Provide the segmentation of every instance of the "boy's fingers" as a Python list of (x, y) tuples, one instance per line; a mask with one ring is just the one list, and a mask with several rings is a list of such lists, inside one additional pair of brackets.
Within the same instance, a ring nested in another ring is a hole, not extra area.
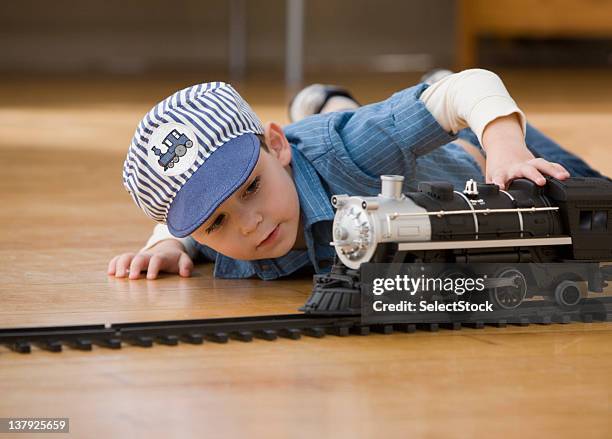
[(140, 273), (147, 267), (150, 257), (150, 255), (146, 254), (137, 254), (132, 260), (130, 265), (129, 272), (129, 279), (137, 279), (140, 277)]
[(556, 163), (550, 162), (546, 160), (541, 158), (537, 158), (529, 162), (541, 172), (559, 179), (565, 178), (569, 177), (569, 173), (560, 165)]
[(510, 167), (508, 172), (498, 171), (486, 180), (498, 185), (500, 189), (504, 189), (509, 181), (518, 178), (526, 178), (541, 186), (547, 183), (543, 175), (550, 175), (558, 179), (565, 179), (570, 176), (569, 172), (561, 165), (557, 163), (550, 162), (542, 158), (536, 158), (523, 163), (516, 166)]
[(532, 165), (524, 165), (521, 169), (520, 173), (523, 175), (517, 175), (517, 177), (524, 177), (531, 180), (540, 186), (545, 185), (546, 181), (544, 177), (537, 168)]
[(569, 171), (562, 165), (558, 163), (554, 162), (548, 162), (556, 169), (562, 171), (569, 174)]
[(161, 268), (163, 262), (163, 258), (158, 255), (153, 255), (150, 259), (149, 261), (147, 273), (146, 278), (150, 280), (156, 279), (158, 275)]
[(112, 258), (108, 265), (107, 272), (107, 274), (112, 275), (114, 275), (116, 270), (116, 262), (119, 257), (120, 256), (116, 256)]
[(191, 259), (187, 254), (183, 253), (181, 253), (178, 264), (179, 268), (179, 275), (183, 277), (189, 277), (191, 274), (193, 267), (193, 263)]
[(553, 163), (554, 166), (561, 171), (561, 175), (555, 178), (561, 179), (565, 179), (570, 177), (571, 176), (569, 171), (563, 166), (557, 163)]
[(116, 271), (115, 276), (118, 277), (125, 277), (127, 273), (127, 269), (134, 255), (133, 253), (125, 253), (127, 254), (120, 255), (116, 263)]

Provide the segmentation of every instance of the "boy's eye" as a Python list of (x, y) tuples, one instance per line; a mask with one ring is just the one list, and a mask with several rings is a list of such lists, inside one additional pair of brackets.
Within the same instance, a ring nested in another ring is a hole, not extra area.
[(260, 185), (260, 178), (258, 175), (245, 190), (244, 195), (247, 196), (255, 194), (259, 189)]
[[(254, 194), (259, 190), (260, 184), (260, 177), (258, 176), (250, 183), (248, 187), (244, 190), (243, 197), (247, 197)], [(206, 233), (209, 234), (213, 232), (222, 226), (226, 215), (222, 214), (217, 216), (211, 225), (207, 228), (205, 230)]]
[(209, 234), (220, 227), (223, 223), (224, 219), (224, 215), (218, 215), (210, 226), (205, 230), (207, 234)]

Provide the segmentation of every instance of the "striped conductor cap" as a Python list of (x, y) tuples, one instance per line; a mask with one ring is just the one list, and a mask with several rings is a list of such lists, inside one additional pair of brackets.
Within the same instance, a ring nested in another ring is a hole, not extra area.
[(144, 117), (137, 127), (128, 151), (123, 170), (123, 183), (137, 205), (149, 216), (157, 222), (167, 224), (173, 236), (182, 237), (189, 235), (208, 219), (215, 209), (246, 181), (253, 169), (259, 156), (259, 139), (255, 135), (265, 133), (262, 124), (245, 100), (228, 84), (221, 82), (212, 82), (197, 85), (180, 90), (153, 107)]

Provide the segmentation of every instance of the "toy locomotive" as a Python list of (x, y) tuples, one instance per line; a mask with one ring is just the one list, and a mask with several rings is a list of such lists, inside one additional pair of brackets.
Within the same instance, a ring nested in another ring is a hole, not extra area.
[[(489, 297), (497, 309), (514, 310), (527, 298), (540, 294), (565, 310), (578, 305), (588, 292), (602, 292), (610, 273), (598, 263), (612, 260), (612, 182), (604, 179), (588, 178), (572, 178), (562, 181), (548, 177), (546, 185), (541, 187), (526, 179), (517, 179), (504, 191), (494, 184), (484, 184), (469, 180), (462, 191), (458, 191), (448, 182), (424, 182), (419, 184), (417, 192), (402, 193), (403, 176), (382, 176), (381, 193), (376, 197), (337, 195), (332, 198), (332, 203), (337, 210), (333, 225), (333, 243), (339, 260), (329, 274), (315, 276), (313, 293), (302, 309), (310, 314), (355, 314), (360, 312), (360, 267), (367, 262), (392, 263), (455, 263), (462, 264), (495, 263), (498, 268), (492, 275)], [(518, 270), (515, 264), (525, 262), (532, 268), (527, 272)], [(571, 263), (551, 268), (551, 264), (539, 270), (538, 263)], [(528, 291), (528, 285), (536, 283), (539, 291)]]

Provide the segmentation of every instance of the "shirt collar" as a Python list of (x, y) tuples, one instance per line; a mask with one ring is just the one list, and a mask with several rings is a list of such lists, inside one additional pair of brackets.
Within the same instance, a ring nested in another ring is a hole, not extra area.
[(305, 230), (310, 230), (311, 226), (320, 221), (333, 220), (334, 216), (330, 200), (330, 195), (325, 191), (318, 174), (312, 165), (302, 154), (298, 149), (292, 146), (292, 166), (293, 176), (300, 203), (300, 207)]

